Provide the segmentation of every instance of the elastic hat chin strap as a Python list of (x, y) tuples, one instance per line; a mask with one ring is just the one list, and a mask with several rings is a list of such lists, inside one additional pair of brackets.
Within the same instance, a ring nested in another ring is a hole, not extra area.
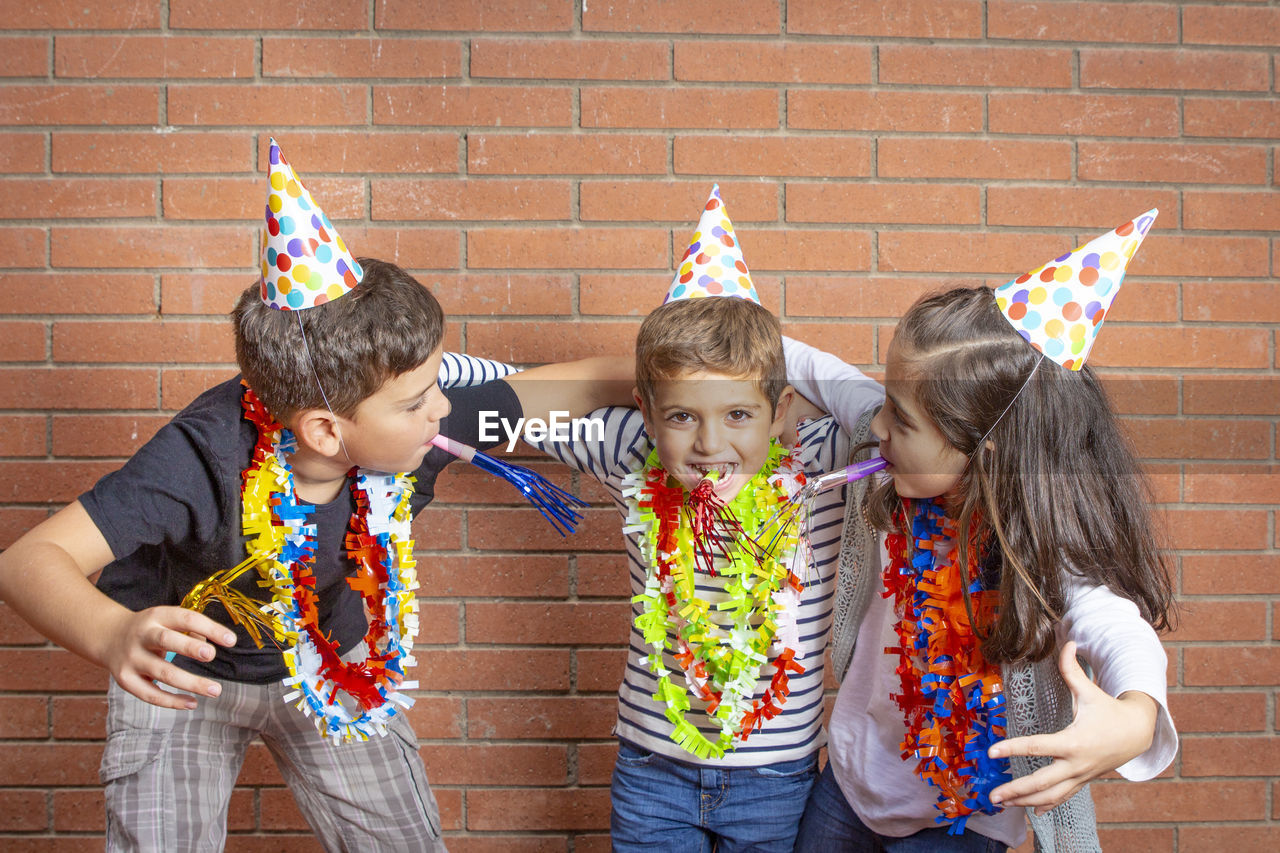
[(993, 431), (997, 427), (1021, 394), (1025, 390), (1045, 359), (1043, 351), (1027, 377), (1001, 413), (978, 442), (970, 457), (975, 456), (986, 446), (987, 440)]
[(333, 411), (317, 372), (310, 352), (306, 334), (303, 326), (299, 310), (293, 312), (297, 318), (299, 328), (308, 362), (311, 368), (323, 400), (327, 409), (333, 417), (335, 429), (344, 455), (349, 463), (353, 464), (345, 446), (338, 421), (338, 416)]

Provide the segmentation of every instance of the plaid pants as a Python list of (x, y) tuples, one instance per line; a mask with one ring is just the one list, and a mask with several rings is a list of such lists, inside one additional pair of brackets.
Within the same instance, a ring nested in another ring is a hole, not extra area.
[(437, 804), (431, 791), (412, 728), (402, 713), (395, 717), (387, 735), (337, 746), (319, 737), (313, 719), (282, 700), (285, 689), (280, 682), (262, 685), (223, 681), (219, 698), (197, 697), (200, 706), (192, 711), (169, 710), (140, 701), (112, 681), (109, 691), (108, 738), (99, 774), (105, 787), (108, 851), (220, 851), (226, 843), (226, 817), (231, 794), (250, 742), (261, 737), (317, 837), (329, 851), (444, 851)]

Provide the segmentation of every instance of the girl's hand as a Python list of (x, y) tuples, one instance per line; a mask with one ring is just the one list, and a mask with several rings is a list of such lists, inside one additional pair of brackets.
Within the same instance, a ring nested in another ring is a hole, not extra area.
[(186, 672), (164, 658), (167, 652), (173, 652), (196, 660), (207, 661), (214, 657), (215, 649), (205, 638), (210, 638), (221, 645), (229, 647), (235, 644), (235, 635), (224, 626), (195, 611), (178, 607), (162, 606), (135, 612), (124, 610), (118, 624), (113, 626), (108, 635), (111, 639), (104, 647), (102, 661), (123, 689), (145, 701), (161, 707), (190, 710), (197, 706), (193, 696), (172, 693), (158, 688), (158, 683), (193, 694), (217, 696), (222, 689), (218, 682)]
[(1060, 652), (1059, 669), (1073, 696), (1075, 713), (1072, 723), (1060, 732), (1009, 739), (995, 744), (988, 750), (991, 758), (1003, 758), (1013, 755), (1038, 755), (1054, 757), (1052, 763), (1028, 776), (1016, 779), (992, 791), (992, 802), (1009, 806), (1035, 807), (1035, 814), (1043, 814), (1068, 799), (1093, 779), (1124, 764), (1149, 749), (1154, 736), (1158, 707), (1154, 699), (1142, 692), (1129, 691), (1116, 698), (1109, 696), (1088, 678), (1076, 660), (1076, 644), (1068, 641)]

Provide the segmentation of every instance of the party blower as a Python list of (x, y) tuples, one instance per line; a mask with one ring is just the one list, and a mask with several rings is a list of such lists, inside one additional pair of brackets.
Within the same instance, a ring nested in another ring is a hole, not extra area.
[(541, 513), (562, 536), (574, 532), (574, 526), (584, 517), (573, 507), (586, 507), (586, 502), (562, 489), (530, 469), (502, 461), (475, 448), (449, 438), (438, 433), (430, 442), (435, 447), (474, 465), (513, 484)]
[(777, 525), (774, 535), (766, 548), (771, 549), (774, 543), (781, 534), (792, 525), (809, 517), (814, 499), (822, 492), (857, 481), (887, 467), (888, 463), (885, 459), (878, 457), (850, 465), (842, 469), (808, 478), (806, 484), (786, 502), (780, 506), (760, 528), (763, 532)]

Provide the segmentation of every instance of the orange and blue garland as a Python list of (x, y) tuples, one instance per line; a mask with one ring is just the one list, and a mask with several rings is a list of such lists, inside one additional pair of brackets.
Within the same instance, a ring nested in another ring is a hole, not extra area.
[[(366, 740), (373, 734), (383, 734), (394, 715), (414, 702), (401, 691), (416, 688), (417, 682), (403, 681), (405, 668), (414, 663), (411, 653), (418, 626), (413, 546), (410, 536), (412, 476), (357, 470), (351, 487), (356, 506), (344, 544), (357, 572), (346, 582), (361, 595), (370, 619), (366, 636), (367, 658), (356, 662), (342, 662), (337, 645), (320, 628), (314, 564), (316, 525), (307, 521), (315, 506), (297, 503), (288, 455), (297, 447), (292, 433), (274, 420), (247, 386), (243, 398), (244, 417), (259, 430), (251, 462), (243, 473), (242, 518), (250, 564), (258, 568), (260, 585), (274, 594), (270, 609), (277, 638), (293, 644), (282, 653), (290, 674), (283, 684), (296, 688), (283, 697), (309, 715), (314, 713), (320, 735), (335, 742)], [(350, 710), (343, 706), (339, 693), (346, 693)]]
[(885, 651), (897, 655), (901, 692), (892, 697), (903, 711), (907, 730), (901, 745), (903, 759), (917, 758), (916, 773), (928, 784), (938, 788), (938, 823), (947, 825), (949, 834), (962, 834), (968, 816), (976, 812), (992, 815), (1002, 810), (989, 799), (993, 788), (1011, 780), (1007, 759), (991, 760), (986, 751), (1005, 736), (1005, 700), (1000, 669), (984, 659), (964, 602), (969, 596), (975, 619), (988, 626), (998, 606), (998, 591), (983, 589), (975, 524), (970, 525), (967, 567), (959, 567), (958, 527), (935, 500), (914, 501), (909, 548), (901, 513), (895, 519), (895, 531), (885, 538), (890, 560), (884, 573), (885, 597), (892, 597), (898, 617), (895, 628), (900, 644)]

